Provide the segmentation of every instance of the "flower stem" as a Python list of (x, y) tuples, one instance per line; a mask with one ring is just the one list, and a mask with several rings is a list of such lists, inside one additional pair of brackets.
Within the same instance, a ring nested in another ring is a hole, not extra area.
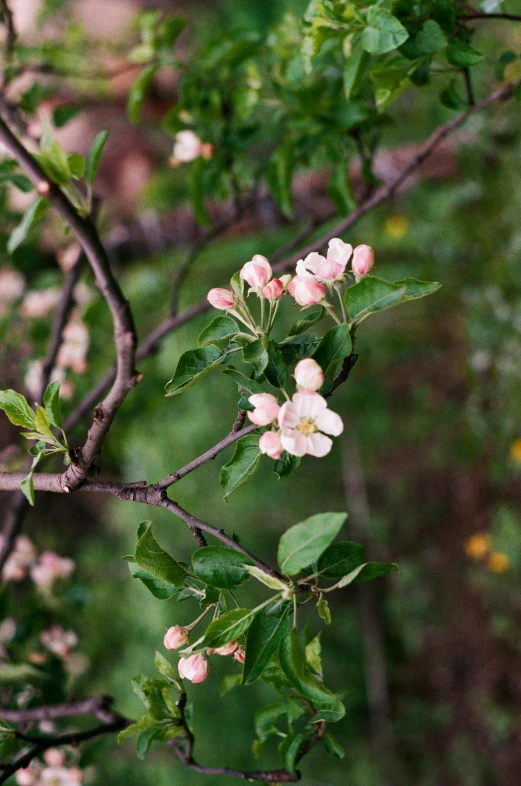
[(340, 284), (335, 284), (335, 288), (337, 292), (340, 304), (343, 321), (345, 323), (349, 322), (348, 321), (347, 313), (345, 307)]

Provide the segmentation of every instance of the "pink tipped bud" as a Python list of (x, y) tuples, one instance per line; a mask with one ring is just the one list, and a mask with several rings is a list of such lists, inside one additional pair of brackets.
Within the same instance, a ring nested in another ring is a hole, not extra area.
[(277, 278), (273, 278), (264, 288), (263, 291), (263, 296), (269, 300), (273, 300), (274, 301), (279, 300), (284, 292), (284, 286), (281, 280)]
[(240, 272), (240, 277), (246, 281), (252, 288), (259, 289), (263, 289), (271, 278), (272, 272), (271, 266), (265, 257), (257, 254), (253, 256), (252, 260), (246, 263), (242, 268)]
[(280, 431), (266, 431), (261, 437), (259, 441), (259, 448), (261, 453), (267, 455), (274, 460), (278, 460), (284, 450), (281, 443)]
[(216, 308), (222, 310), (230, 310), (235, 304), (233, 294), (230, 290), (222, 288), (213, 288), (208, 292), (207, 299), (210, 304)]
[(239, 642), (236, 640), (234, 640), (229, 642), (221, 647), (213, 649), (209, 649), (208, 652), (210, 654), (216, 654), (222, 656), (230, 656), (236, 653), (239, 648)]
[(324, 374), (319, 364), (311, 358), (307, 358), (300, 361), (295, 368), (295, 379), (299, 390), (318, 391), (322, 386), (324, 382)]
[(182, 679), (186, 679), (195, 684), (202, 682), (208, 677), (209, 667), (208, 659), (203, 654), (194, 654), (187, 658), (181, 658), (178, 665), (179, 674)]
[(249, 397), (249, 401), (255, 408), (253, 412), (248, 412), (248, 416), (251, 422), (258, 426), (265, 426), (275, 421), (278, 417), (280, 406), (275, 396), (267, 393), (254, 394)]
[(305, 307), (320, 303), (326, 297), (326, 289), (324, 285), (312, 278), (301, 278), (297, 275), (291, 282), (288, 287), (288, 291), (295, 299), (298, 305)]
[(172, 626), (167, 631), (164, 637), (164, 645), (167, 650), (176, 650), (188, 644), (189, 640), (189, 634), (187, 630), (180, 626)]
[(51, 767), (61, 767), (65, 761), (65, 757), (64, 753), (60, 750), (56, 748), (50, 748), (43, 754), (44, 762)]
[(352, 269), (356, 277), (361, 277), (367, 275), (374, 265), (374, 250), (368, 245), (363, 244), (358, 246), (354, 249), (352, 263)]
[(237, 651), (234, 656), (235, 660), (242, 664), (244, 664), (245, 660), (245, 652), (244, 650), (241, 646)]

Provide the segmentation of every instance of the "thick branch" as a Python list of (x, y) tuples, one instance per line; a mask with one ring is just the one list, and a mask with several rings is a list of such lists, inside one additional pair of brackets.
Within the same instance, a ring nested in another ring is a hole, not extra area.
[(85, 254), (95, 275), (95, 281), (112, 313), (114, 325), (114, 338), (117, 355), (114, 383), (105, 399), (96, 407), (93, 424), (90, 429), (84, 446), (75, 456), (73, 462), (64, 475), (64, 485), (71, 489), (80, 485), (85, 479), (92, 464), (99, 452), (117, 411), (131, 388), (137, 383), (138, 378), (134, 370), (136, 336), (134, 324), (129, 305), (112, 273), (107, 255), (94, 226), (90, 220), (79, 215), (60, 188), (50, 181), (41, 167), (18, 140), (4, 121), (0, 118), (0, 140), (37, 188), (49, 201), (74, 234)]

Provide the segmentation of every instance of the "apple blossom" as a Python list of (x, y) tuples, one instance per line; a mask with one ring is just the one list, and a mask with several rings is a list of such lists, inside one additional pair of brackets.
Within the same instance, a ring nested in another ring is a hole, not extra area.
[(329, 241), (328, 248), (327, 258), (341, 264), (346, 267), (353, 251), (353, 248), (351, 244), (345, 242), (339, 238), (333, 238)]
[(59, 368), (70, 368), (76, 373), (80, 374), (85, 372), (87, 368), (86, 357), (89, 346), (89, 333), (85, 324), (78, 320), (72, 320), (66, 326), (63, 331), (63, 343), (60, 348), (57, 358), (56, 363)]
[(36, 555), (36, 550), (30, 539), (25, 536), (19, 536), (15, 542), (13, 550), (4, 564), (1, 575), (3, 581), (19, 581), (24, 579), (27, 574), (28, 567), (34, 562)]
[(318, 391), (322, 386), (324, 382), (324, 374), (319, 364), (311, 358), (305, 358), (296, 364), (294, 376), (299, 390), (303, 390)]
[(294, 394), (291, 401), (286, 402), (282, 405), (278, 419), (281, 432), (281, 444), (288, 453), (299, 457), (307, 454), (319, 457), (327, 455), (331, 451), (332, 441), (326, 434), (337, 436), (343, 432), (343, 422), (339, 415), (328, 409), (326, 400), (319, 394), (311, 391), (303, 390)]
[(230, 656), (236, 653), (239, 648), (239, 643), (237, 640), (233, 640), (218, 648), (208, 650), (208, 654), (216, 654), (222, 656)]
[(267, 455), (274, 460), (278, 460), (282, 454), (284, 450), (281, 443), (280, 431), (267, 431), (260, 437), (259, 444), (260, 453)]
[(40, 634), (40, 639), (45, 648), (56, 655), (61, 658), (66, 658), (72, 648), (76, 646), (77, 642), (77, 635), (72, 631), (66, 631), (60, 626), (54, 625)]
[(202, 682), (208, 677), (209, 667), (208, 659), (203, 655), (198, 653), (185, 658), (181, 658), (179, 661), (178, 668), (179, 674), (182, 679), (187, 679), (195, 684)]
[(245, 660), (245, 656), (246, 654), (244, 650), (244, 648), (240, 647), (234, 655), (234, 659), (239, 662), (239, 663), (244, 664)]
[(63, 752), (57, 748), (50, 748), (44, 752), (43, 757), (46, 764), (52, 767), (61, 767), (65, 760), (65, 756)]
[(233, 308), (235, 304), (233, 294), (230, 290), (223, 288), (213, 288), (208, 292), (207, 299), (210, 304), (214, 307), (221, 310), (227, 310)]
[(78, 780), (78, 770), (81, 773), (77, 767), (73, 768), (68, 768), (60, 766), (44, 768), (40, 775), (38, 783), (42, 786), (76, 786), (81, 780), (81, 776)]
[(367, 275), (374, 265), (374, 251), (370, 246), (363, 244), (358, 246), (354, 249), (352, 263), (352, 269), (356, 277), (361, 277)]
[(298, 305), (305, 307), (318, 304), (326, 297), (326, 289), (324, 285), (312, 278), (301, 278), (297, 275), (291, 282), (288, 287), (288, 291), (295, 299)]
[(246, 281), (253, 289), (263, 289), (271, 278), (272, 270), (270, 263), (263, 255), (255, 254), (252, 259), (243, 266), (240, 272), (240, 277)]
[(16, 781), (19, 786), (32, 786), (36, 783), (37, 775), (36, 771), (31, 767), (24, 768), (18, 769), (15, 775)]
[(16, 270), (10, 267), (7, 267), (0, 271), (0, 316), (4, 315), (8, 306), (20, 298), (24, 292), (25, 284), (23, 276)]
[(30, 570), (30, 574), (33, 581), (36, 585), (42, 588), (47, 589), (51, 587), (56, 579), (65, 579), (69, 578), (73, 571), (75, 566), (74, 560), (67, 558), (63, 558), (51, 551), (47, 551), (42, 553), (37, 563), (32, 566)]
[(169, 628), (164, 637), (164, 645), (167, 650), (176, 650), (188, 644), (189, 640), (189, 634), (187, 630), (180, 626), (176, 625)]
[(280, 406), (275, 396), (268, 393), (260, 393), (251, 395), (248, 400), (255, 408), (253, 412), (248, 412), (248, 417), (252, 423), (258, 426), (264, 426), (268, 425), (276, 420), (279, 414)]
[(290, 274), (285, 274), (279, 278), (280, 281), (283, 286), (285, 291), (287, 291), (289, 286), (294, 277)]
[(57, 287), (50, 288), (34, 291), (27, 294), (22, 302), (20, 309), (22, 316), (29, 318), (45, 318), (59, 302), (61, 295), (61, 290)]
[(197, 134), (191, 130), (186, 129), (178, 132), (175, 137), (173, 149), (173, 157), (177, 162), (186, 163), (193, 161), (202, 153), (203, 144)]
[(281, 280), (277, 278), (274, 278), (266, 284), (262, 292), (263, 296), (269, 300), (279, 300), (282, 296), (285, 290), (284, 286)]

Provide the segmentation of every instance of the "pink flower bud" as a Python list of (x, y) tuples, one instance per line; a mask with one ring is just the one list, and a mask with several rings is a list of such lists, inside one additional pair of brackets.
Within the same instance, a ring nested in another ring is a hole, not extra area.
[(180, 626), (172, 626), (167, 631), (164, 637), (164, 645), (167, 650), (176, 650), (188, 644), (189, 640), (189, 634), (187, 630)]
[(374, 265), (374, 250), (368, 245), (363, 244), (358, 246), (354, 249), (352, 263), (352, 269), (357, 277), (361, 277), (367, 275)]
[(261, 437), (259, 441), (259, 448), (261, 453), (266, 455), (275, 460), (279, 459), (284, 449), (281, 444), (280, 432), (276, 431), (266, 431)]
[(274, 278), (264, 287), (263, 292), (263, 296), (269, 300), (279, 300), (284, 292), (284, 286), (281, 280), (277, 278)]
[(240, 277), (246, 281), (252, 288), (259, 289), (263, 289), (271, 278), (272, 272), (271, 266), (265, 257), (257, 254), (253, 256), (252, 260), (246, 263), (242, 268), (240, 272)]
[(60, 750), (56, 748), (49, 748), (43, 755), (44, 760), (49, 766), (54, 767), (61, 767), (65, 761), (65, 757), (64, 753)]
[(19, 786), (33, 786), (36, 782), (37, 777), (37, 773), (31, 767), (27, 767), (18, 770), (15, 775), (16, 781)]
[(214, 649), (209, 649), (207, 654), (216, 654), (222, 656), (230, 656), (234, 654), (239, 648), (239, 643), (236, 639), (227, 643), (221, 647)]
[(353, 251), (353, 248), (351, 244), (346, 243), (339, 238), (333, 238), (328, 245), (328, 249), (327, 258), (335, 261), (340, 264), (345, 268), (350, 258)]
[(173, 156), (176, 161), (183, 162), (190, 162), (197, 158), (202, 152), (202, 143), (198, 136), (191, 130), (182, 130), (176, 134), (173, 150)]
[(245, 660), (245, 652), (244, 650), (241, 646), (237, 651), (234, 656), (235, 660), (242, 664), (244, 664)]
[(298, 305), (305, 307), (320, 303), (326, 297), (326, 289), (324, 285), (312, 278), (303, 279), (298, 276), (296, 276), (289, 285), (288, 290), (290, 294), (294, 297)]
[(68, 773), (69, 779), (80, 784), (83, 780), (83, 771), (77, 766), (69, 768)]
[(203, 654), (195, 654), (185, 658), (181, 658), (178, 665), (179, 674), (182, 679), (186, 679), (195, 684), (202, 682), (208, 677), (209, 667), (208, 659)]
[(300, 361), (295, 368), (295, 374), (294, 374), (298, 389), (302, 390), (317, 391), (321, 388), (324, 382), (324, 374), (319, 364), (311, 358), (307, 358)]
[(345, 269), (345, 265), (328, 258), (317, 267), (316, 274), (317, 281), (333, 281), (337, 280), (343, 276)]
[(258, 426), (265, 426), (275, 421), (278, 417), (280, 406), (275, 396), (267, 393), (254, 394), (249, 397), (249, 401), (255, 408), (253, 412), (248, 412), (248, 416), (251, 422)]
[(227, 310), (233, 308), (234, 304), (234, 299), (233, 294), (230, 290), (222, 288), (213, 288), (208, 292), (207, 299), (211, 305), (220, 310)]

